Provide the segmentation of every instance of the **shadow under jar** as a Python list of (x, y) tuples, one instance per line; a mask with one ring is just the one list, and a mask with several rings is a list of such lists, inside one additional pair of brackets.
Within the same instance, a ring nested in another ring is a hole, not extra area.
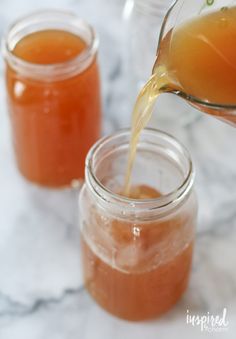
[(101, 113), (99, 73), (96, 57), (98, 45), (98, 40), (93, 29), (87, 23), (68, 12), (52, 10), (48, 11), (37, 12), (21, 19), (11, 26), (3, 41), (3, 51), (6, 63), (6, 79), (7, 93), (15, 152), (19, 169), (25, 178), (40, 185), (52, 187), (68, 186), (75, 180), (83, 179), (85, 159), (88, 150), (100, 136), (100, 127)]
[(157, 130), (147, 129), (142, 134), (138, 145), (136, 162), (133, 170), (131, 191), (141, 193), (134, 198), (128, 198), (119, 194), (123, 190), (130, 136), (130, 131), (121, 131), (96, 143), (88, 154), (86, 162), (86, 180), (80, 194), (79, 203), (83, 269), (85, 285), (93, 298), (107, 311), (119, 317), (129, 320), (141, 320), (159, 316), (171, 308), (179, 299), (187, 287), (191, 267), (195, 227), (197, 215), (197, 200), (193, 189), (194, 175), (191, 159), (187, 151), (180, 143), (170, 136)]

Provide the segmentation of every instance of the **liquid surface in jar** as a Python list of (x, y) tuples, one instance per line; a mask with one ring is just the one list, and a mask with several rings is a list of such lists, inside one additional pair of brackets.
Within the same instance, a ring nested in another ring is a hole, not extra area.
[(50, 64), (61, 63), (71, 60), (76, 57), (85, 50), (87, 46), (84, 40), (72, 33), (66, 31), (60, 30), (44, 30), (29, 34), (17, 43), (13, 51), (14, 55), (26, 61), (37, 64), (46, 65)]
[[(151, 116), (155, 102), (160, 93), (167, 92), (174, 90), (180, 90), (201, 100), (210, 103), (230, 105), (236, 105), (236, 100), (235, 96), (236, 90), (236, 49), (234, 48), (236, 36), (236, 7), (222, 9), (206, 15), (200, 15), (196, 18), (183, 24), (167, 33), (160, 45), (159, 50), (159, 54), (153, 69), (153, 74), (138, 96), (132, 115), (132, 128), (128, 162), (124, 187), (124, 193), (128, 195), (130, 186), (131, 174), (136, 152), (137, 145), (141, 131), (147, 124)], [(224, 109), (216, 111), (209, 109), (208, 113), (214, 115), (231, 123), (236, 124), (236, 113), (230, 114)], [(200, 105), (196, 107), (201, 109)]]
[[(179, 251), (168, 243), (173, 239), (177, 240), (176, 235), (181, 241), (186, 238), (187, 232), (192, 232), (188, 222), (183, 215), (161, 222), (155, 221), (136, 225), (120, 220), (114, 220), (111, 225), (109, 237), (106, 244), (105, 236), (96, 227), (92, 230), (94, 241), (103, 248), (106, 254), (112, 245), (114, 250), (118, 244), (117, 256), (109, 263), (96, 251), (83, 234), (82, 241), (83, 264), (86, 287), (97, 302), (110, 313), (127, 320), (141, 320), (158, 316), (170, 309), (179, 299), (187, 287), (192, 258), (193, 242), (193, 234), (188, 235), (189, 243), (181, 243)], [(136, 199), (157, 198), (161, 194), (153, 188), (142, 185), (137, 187), (131, 187), (130, 196)], [(158, 264), (154, 264), (158, 255), (163, 256), (158, 258)], [(188, 224), (187, 229), (182, 225)]]
[[(16, 71), (8, 64), (7, 71), (7, 85), (9, 104), (13, 133), (13, 140), (18, 166), (22, 174), (29, 180), (38, 184), (51, 187), (68, 186), (74, 180), (83, 179), (84, 173), (85, 158), (89, 149), (100, 136), (101, 113), (99, 73), (95, 55), (90, 63), (82, 70), (72, 75), (68, 75), (59, 79), (54, 79), (50, 72), (46, 76), (36, 80), (33, 74), (29, 76), (22, 72)], [(23, 60), (29, 62), (31, 66), (44, 65), (55, 65), (72, 60), (85, 51), (88, 47), (85, 41), (78, 36), (69, 32), (60, 30), (47, 30), (36, 32), (22, 38), (16, 45), (12, 53)]]

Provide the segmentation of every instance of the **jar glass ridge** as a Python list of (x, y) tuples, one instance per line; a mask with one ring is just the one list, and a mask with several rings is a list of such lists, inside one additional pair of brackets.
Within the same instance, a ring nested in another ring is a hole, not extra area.
[[(93, 28), (87, 23), (71, 12), (58, 10), (44, 10), (40, 11), (37, 11), (21, 18), (14, 22), (9, 28), (2, 41), (2, 47), (3, 55), (6, 60), (13, 69), (27, 77), (40, 80), (49, 81), (61, 80), (78, 74), (82, 72), (91, 64), (97, 52), (99, 45), (99, 41)], [(23, 60), (12, 53), (17, 43), (28, 34), (48, 29), (59, 29), (67, 31), (80, 36), (83, 38), (87, 45), (86, 49), (76, 57), (71, 60), (59, 63), (48, 65), (37, 64)]]
[[(107, 154), (103, 154), (103, 148), (107, 149), (111, 148), (111, 153), (113, 147), (120, 147), (119, 142), (122, 142), (122, 150), (125, 152), (128, 147), (129, 137), (130, 131), (127, 129), (116, 133), (111, 136), (103, 138), (92, 147), (86, 158), (86, 166), (85, 170), (86, 176), (86, 181), (91, 192), (96, 195), (99, 200), (110, 205), (110, 206), (119, 207), (122, 211), (126, 205), (127, 210), (135, 208), (142, 211), (146, 210), (150, 213), (155, 215), (162, 214), (163, 211), (170, 210), (183, 201), (190, 192), (192, 190), (195, 174), (192, 161), (185, 147), (167, 133), (162, 132), (151, 128), (146, 128), (141, 137), (140, 143), (146, 143), (146, 147), (148, 147), (148, 141), (153, 148), (153, 145), (168, 148), (172, 147), (173, 149), (169, 149), (170, 156), (174, 162), (176, 156), (173, 152), (174, 149), (179, 159), (176, 159), (180, 166), (183, 166), (183, 179), (177, 188), (158, 198), (138, 200), (122, 196), (116, 193), (104, 185), (96, 175), (97, 159), (101, 160)], [(118, 184), (122, 186), (122, 182)], [(160, 142), (164, 143), (161, 146)]]

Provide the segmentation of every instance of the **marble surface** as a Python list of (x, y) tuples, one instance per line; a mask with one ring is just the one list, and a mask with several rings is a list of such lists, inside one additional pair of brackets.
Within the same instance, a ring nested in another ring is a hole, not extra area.
[[(84, 289), (80, 268), (80, 255), (77, 213), (77, 191), (66, 190), (62, 191), (40, 189), (24, 181), (17, 171), (12, 151), (9, 124), (5, 102), (3, 71), (3, 65), (1, 61), (0, 78), (0, 315), (0, 339), (126, 339), (197, 338), (235, 338), (236, 328), (236, 157), (234, 146), (236, 142), (236, 130), (200, 113), (190, 112), (198, 117), (184, 129), (174, 120), (167, 129), (182, 140), (190, 150), (196, 166), (196, 188), (199, 200), (199, 216), (193, 269), (189, 289), (175, 308), (159, 320), (137, 323), (129, 323), (110, 316), (96, 305)], [(103, 89), (104, 123), (104, 135), (121, 127), (128, 126), (130, 119), (128, 94), (125, 90), (125, 78), (121, 53), (123, 37), (121, 17), (122, 0), (72, 0), (62, 1), (42, 0), (37, 5), (30, 0), (0, 0), (0, 29), (1, 35), (8, 23), (16, 17), (36, 8), (49, 7), (70, 8), (91, 22), (99, 32), (101, 40), (100, 57)], [(223, 307), (227, 309), (228, 330), (220, 333), (201, 332), (199, 327), (186, 324), (186, 312), (188, 308), (192, 314), (222, 313)], [(191, 110), (187, 105), (166, 97), (160, 106), (164, 109)], [(162, 127), (156, 112), (151, 124), (156, 127)]]

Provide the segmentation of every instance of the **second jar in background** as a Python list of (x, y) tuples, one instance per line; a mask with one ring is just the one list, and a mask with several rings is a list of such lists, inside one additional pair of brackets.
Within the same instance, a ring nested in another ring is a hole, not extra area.
[(59, 11), (43, 11), (28, 16), (13, 24), (7, 34), (3, 44), (6, 63), (6, 73), (7, 95), (11, 120), (13, 141), (19, 170), (27, 179), (40, 185), (52, 187), (68, 186), (75, 180), (83, 179), (84, 173), (84, 163), (87, 151), (98, 138), (100, 134), (101, 111), (99, 73), (96, 58), (98, 43), (94, 30), (86, 23), (70, 13)]

